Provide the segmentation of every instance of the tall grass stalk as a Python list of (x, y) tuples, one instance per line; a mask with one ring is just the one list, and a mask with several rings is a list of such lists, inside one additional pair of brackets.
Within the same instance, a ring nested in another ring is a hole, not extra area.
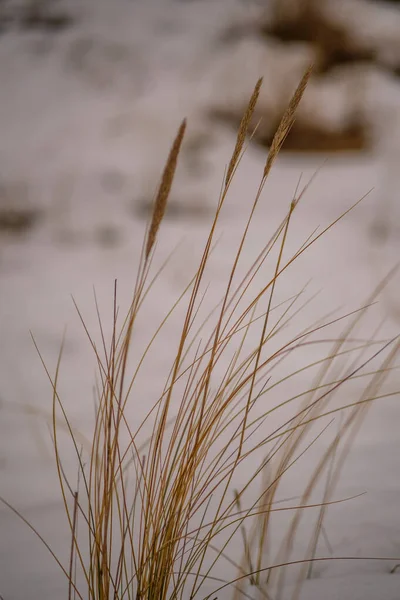
[[(298, 564), (295, 599), (305, 578), (310, 575), (310, 561), (319, 560), (317, 550), (328, 505), (337, 501), (333, 497), (344, 461), (371, 402), (384, 395), (382, 385), (393, 367), (400, 340), (378, 341), (376, 331), (369, 341), (357, 338), (356, 329), (386, 283), (386, 279), (362, 308), (347, 315), (331, 315), (285, 339), (284, 332), (298, 322), (304, 289), (282, 303), (275, 300), (279, 282), (288, 269), (349, 211), (343, 214), (321, 232), (313, 232), (294, 254), (287, 255), (287, 242), (293, 220), (307, 186), (293, 198), (283, 219), (252, 264), (243, 273), (240, 269), (248, 233), (270, 171), (295, 118), (295, 112), (312, 72), (308, 69), (296, 90), (272, 142), (257, 192), (226, 279), (226, 288), (218, 305), (200, 321), (205, 292), (205, 274), (213, 250), (219, 219), (245, 148), (262, 81), (258, 81), (243, 118), (200, 262), (191, 282), (157, 328), (136, 367), (131, 369), (130, 352), (135, 346), (135, 329), (154, 283), (149, 275), (186, 128), (186, 120), (180, 126), (164, 171), (145, 238), (131, 304), (124, 318), (120, 319), (115, 283), (111, 340), (107, 341), (96, 300), (101, 344), (97, 345), (76, 307), (96, 358), (99, 378), (94, 429), (89, 449), (82, 449), (58, 389), (62, 352), (61, 348), (54, 377), (43, 362), (52, 386), (52, 433), (56, 467), (71, 538), (69, 563), (65, 566), (56, 558), (66, 577), (67, 598), (156, 600), (200, 598), (213, 599), (229, 589), (233, 598), (254, 593), (282, 600), (288, 571)], [(145, 360), (151, 360), (154, 343), (174, 311), (186, 306), (168, 377), (160, 396), (154, 400), (139, 423), (132, 416), (142, 397), (135, 387)], [(340, 414), (340, 424), (332, 440), (330, 436), (300, 496), (287, 502), (280, 492), (283, 479), (328, 432), (330, 422)], [(80, 485), (70, 483), (64, 471), (58, 433), (60, 418), (74, 443)], [(301, 559), (293, 555), (303, 512), (316, 515)], [(312, 345), (319, 346), (319, 357), (282, 376), (280, 369), (292, 355), (306, 356)], [(333, 401), (350, 382), (364, 382), (360, 392), (337, 403)], [(275, 538), (273, 522), (276, 515), (291, 514), (286, 530)], [(287, 394), (285, 386), (299, 376), (308, 378), (307, 389)], [(342, 333), (331, 338), (328, 328), (342, 324)], [(277, 424), (274, 416), (284, 409), (286, 417)], [(322, 489), (319, 502), (312, 494)]]

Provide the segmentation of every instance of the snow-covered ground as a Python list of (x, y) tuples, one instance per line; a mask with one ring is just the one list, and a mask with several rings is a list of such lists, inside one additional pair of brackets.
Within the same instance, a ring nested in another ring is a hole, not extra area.
[[(295, 86), (308, 59), (307, 51), (282, 54), (274, 63), (258, 39), (245, 39), (228, 48), (221, 41), (229, 27), (254, 23), (262, 3), (233, 0), (136, 0), (73, 0), (57, 5), (76, 21), (62, 33), (25, 32), (16, 27), (0, 35), (0, 205), (37, 212), (37, 224), (19, 236), (0, 229), (0, 494), (31, 520), (63, 560), (68, 557), (69, 543), (48, 433), (51, 390), (31, 340), (31, 329), (50, 368), (54, 368), (64, 326), (68, 325), (60, 386), (70, 418), (82, 435), (89, 431), (93, 416), (92, 388), (95, 370), (94, 359), (70, 298), (73, 294), (91, 330), (96, 326), (92, 289), (94, 285), (105, 320), (111, 305), (114, 278), (118, 279), (120, 302), (127, 307), (144, 232), (143, 208), (151, 198), (172, 139), (182, 118), (188, 116), (189, 129), (171, 200), (174, 209), (164, 221), (157, 252), (158, 264), (180, 241), (182, 245), (159, 280), (137, 336), (143, 344), (189, 280), (201, 252), (225, 167), (235, 142), (234, 132), (222, 124), (211, 124), (207, 117), (210, 108), (224, 107), (230, 98), (240, 107), (260, 75), (265, 75), (265, 106), (279, 106), (283, 94)], [(371, 189), (366, 199), (298, 262), (282, 280), (281, 298), (293, 296), (312, 277), (311, 292), (323, 290), (297, 322), (299, 330), (340, 305), (343, 312), (357, 309), (400, 257), (400, 211), (398, 203), (400, 146), (400, 81), (371, 69), (365, 76), (367, 113), (375, 115), (376, 153), (333, 157), (326, 162), (297, 211), (289, 248), (298, 248), (317, 225), (323, 227)], [(348, 459), (335, 498), (367, 494), (329, 509), (324, 527), (333, 556), (373, 557), (377, 560), (329, 561), (316, 565), (311, 578), (305, 582), (300, 599), (397, 600), (400, 596), (400, 570), (390, 573), (397, 561), (379, 561), (383, 557), (400, 558), (400, 396), (391, 396), (372, 405)], [(30, 530), (5, 508), (0, 507), (0, 595), (6, 600), (65, 598), (65, 582), (54, 562)], [(222, 238), (208, 273), (211, 303), (217, 300), (265, 162), (266, 150), (251, 146), (243, 161), (221, 222)], [(305, 183), (323, 162), (324, 157), (282, 155), (269, 178), (245, 252), (249, 265), (287, 209), (300, 176)], [(369, 337), (383, 319), (382, 337), (393, 337), (400, 332), (399, 278), (397, 274), (364, 322), (360, 336)], [(158, 394), (172, 353), (165, 337), (143, 373), (142, 391), (144, 404)], [(298, 489), (308, 463), (321, 446), (316, 445), (285, 483), (289, 497)], [(384, 392), (400, 390), (400, 377), (395, 370), (385, 384)], [(333, 118), (338, 102), (329, 110), (329, 93), (318, 118)], [(290, 577), (282, 600), (293, 598)], [(164, 335), (172, 335), (174, 319)], [(226, 589), (217, 598), (231, 598)], [(307, 104), (314, 107), (312, 89)], [(330, 554), (322, 543), (320, 555)]]

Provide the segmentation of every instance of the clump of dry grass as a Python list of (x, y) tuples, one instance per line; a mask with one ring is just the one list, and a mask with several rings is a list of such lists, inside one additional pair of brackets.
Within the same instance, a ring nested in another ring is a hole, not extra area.
[[(95, 425), (88, 456), (83, 456), (58, 390), (60, 354), (54, 378), (48, 373), (53, 389), (53, 438), (58, 476), (71, 535), (70, 564), (59, 564), (68, 581), (68, 598), (157, 600), (218, 597), (228, 587), (235, 594), (248, 596), (243, 584), (248, 583), (267, 599), (271, 589), (282, 599), (287, 570), (294, 561), (307, 567), (316, 557), (317, 541), (346, 455), (371, 401), (382, 395), (381, 388), (399, 348), (398, 338), (385, 342), (358, 340), (354, 331), (381, 289), (359, 311), (340, 317), (330, 317), (279, 341), (301, 310), (302, 290), (282, 304), (275, 304), (276, 287), (285, 271), (344, 215), (321, 232), (312, 234), (294, 254), (287, 257), (285, 251), (291, 222), (305, 189), (291, 201), (287, 214), (243, 276), (239, 274), (239, 265), (252, 219), (271, 168), (292, 125), (296, 109), (311, 73), (308, 69), (297, 88), (274, 138), (254, 201), (227, 279), (225, 291), (218, 306), (197, 326), (204, 298), (205, 271), (212, 251), (218, 221), (243, 152), (262, 81), (257, 83), (242, 123), (201, 260), (190, 284), (159, 326), (135, 368), (130, 372), (129, 352), (135, 343), (134, 329), (152, 284), (149, 275), (156, 241), (172, 184), (186, 125), (183, 121), (170, 153), (155, 202), (152, 218), (146, 235), (131, 306), (120, 324), (115, 285), (111, 340), (108, 345), (99, 315), (101, 346), (97, 346), (81, 317), (97, 361), (99, 378)], [(186, 301), (187, 305), (166, 384), (139, 424), (127, 416), (127, 407), (142, 400), (135, 386), (144, 361), (151, 356), (153, 344), (172, 312)], [(326, 429), (310, 436), (313, 426), (325, 416), (344, 410), (340, 429), (325, 449), (294, 505), (278, 504), (281, 481)], [(75, 447), (80, 479), (79, 488), (71, 484), (64, 473), (58, 437), (58, 415), (60, 411)], [(302, 514), (306, 509), (318, 512), (303, 559), (293, 559), (291, 555)], [(319, 358), (303, 364), (295, 371), (280, 376), (279, 368), (293, 352), (302, 356), (314, 344), (321, 346)], [(293, 516), (276, 552), (271, 546), (273, 516), (290, 509)], [(366, 378), (360, 395), (338, 406), (333, 400), (346, 383)], [(284, 396), (285, 385), (296, 376), (310, 374), (306, 389)], [(347, 318), (348, 323), (335, 339), (316, 335)], [(274, 413), (285, 408), (292, 411), (279, 425), (274, 425)], [(312, 492), (322, 481), (323, 499), (312, 503)], [(221, 577), (221, 562), (234, 570), (229, 581)], [(243, 557), (231, 549), (242, 539)], [(307, 572), (302, 568), (298, 574), (298, 590)], [(262, 277), (262, 285), (254, 292), (256, 277)], [(261, 270), (271, 263), (268, 279)], [(151, 432), (144, 444), (145, 432)]]

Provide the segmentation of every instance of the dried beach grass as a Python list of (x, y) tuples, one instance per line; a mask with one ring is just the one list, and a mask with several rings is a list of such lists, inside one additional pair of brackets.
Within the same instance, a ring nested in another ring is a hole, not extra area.
[(184, 120), (179, 129), (168, 158), (162, 177), (158, 192), (155, 199), (148, 235), (145, 254), (145, 259), (148, 259), (151, 251), (156, 240), (158, 231), (164, 216), (174, 177), (177, 166), (178, 158), (180, 151), (186, 128), (186, 120)]
[[(71, 537), (69, 564), (63, 565), (31, 524), (32, 528), (53, 555), (66, 577), (68, 598), (158, 600), (200, 598), (212, 600), (229, 588), (233, 595), (251, 597), (245, 584), (268, 599), (272, 589), (282, 599), (287, 571), (294, 563), (304, 565), (299, 574), (298, 591), (312, 561), (318, 560), (316, 547), (344, 460), (371, 401), (383, 396), (382, 387), (399, 350), (399, 337), (386, 341), (356, 339), (355, 330), (380, 290), (357, 312), (316, 323), (279, 342), (288, 325), (296, 322), (302, 290), (282, 304), (275, 303), (276, 288), (285, 271), (344, 215), (319, 233), (314, 233), (288, 258), (285, 252), (291, 222), (305, 189), (291, 201), (287, 214), (237, 284), (239, 263), (253, 216), (267, 177), (294, 120), (295, 112), (311, 74), (311, 69), (305, 73), (280, 124), (269, 153), (256, 197), (235, 255), (220, 304), (198, 324), (204, 293), (204, 278), (213, 245), (218, 220), (241, 157), (262, 82), (258, 81), (243, 119), (199, 266), (188, 286), (160, 324), (132, 373), (127, 354), (135, 342), (134, 329), (153, 282), (148, 283), (151, 260), (175, 173), (187, 122), (182, 123), (167, 161), (146, 236), (131, 306), (120, 324), (115, 285), (111, 341), (108, 345), (99, 315), (101, 344), (98, 348), (79, 313), (97, 361), (99, 380), (95, 426), (88, 456), (83, 455), (58, 389), (62, 347), (54, 377), (46, 368), (53, 390), (53, 438), (57, 471)], [(139, 423), (128, 419), (126, 407), (142, 400), (135, 387), (144, 359), (151, 359), (152, 345), (173, 311), (187, 301), (187, 306), (165, 386)], [(325, 425), (316, 435), (312, 427), (340, 411), (344, 413), (342, 424), (305, 484), (303, 495), (293, 504), (280, 505), (279, 490), (285, 475), (326, 431)], [(75, 448), (80, 482), (78, 488), (66, 479), (58, 440), (59, 417), (63, 417)], [(291, 558), (300, 518), (305, 509), (318, 512), (303, 559)], [(290, 354), (303, 355), (312, 344), (320, 346), (320, 357), (283, 376), (278, 370)], [(294, 514), (276, 552), (272, 547), (271, 523), (275, 515), (285, 511)], [(332, 401), (349, 382), (366, 379), (359, 397), (338, 404)], [(285, 384), (300, 374), (309, 374), (307, 389), (285, 396)], [(339, 336), (318, 338), (318, 334), (347, 319), (348, 323)], [(293, 412), (278, 427), (271, 424), (275, 414), (284, 407)], [(325, 476), (322, 501), (312, 502), (312, 492)], [(221, 562), (231, 569), (231, 577), (222, 577)], [(243, 557), (231, 550), (242, 539)], [(271, 262), (268, 278), (261, 269)], [(254, 293), (257, 275), (263, 282)], [(210, 333), (202, 334), (206, 323)]]

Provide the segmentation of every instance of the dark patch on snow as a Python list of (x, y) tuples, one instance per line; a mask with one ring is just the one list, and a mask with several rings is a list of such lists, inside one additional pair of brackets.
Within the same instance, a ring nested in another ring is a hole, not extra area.
[(95, 232), (95, 240), (101, 247), (106, 248), (111, 248), (116, 246), (120, 244), (122, 238), (120, 230), (116, 227), (112, 225), (108, 224), (100, 225)]
[(47, 34), (52, 33), (59, 33), (68, 29), (75, 24), (75, 18), (67, 12), (60, 10), (54, 9), (55, 0), (32, 0), (19, 7), (13, 7), (6, 1), (0, 2), (0, 32), (4, 33), (15, 28), (25, 31), (39, 31)]
[(0, 233), (1, 231), (17, 235), (23, 234), (29, 231), (38, 223), (41, 212), (32, 208), (0, 208)]
[[(187, 203), (173, 199), (168, 202), (164, 219), (176, 220), (186, 220), (195, 221), (206, 218), (210, 215), (210, 210), (206, 203), (200, 200), (194, 200), (190, 198)], [(148, 219), (153, 207), (153, 202), (148, 199), (143, 199), (134, 203), (132, 209), (134, 216), (144, 219)]]

